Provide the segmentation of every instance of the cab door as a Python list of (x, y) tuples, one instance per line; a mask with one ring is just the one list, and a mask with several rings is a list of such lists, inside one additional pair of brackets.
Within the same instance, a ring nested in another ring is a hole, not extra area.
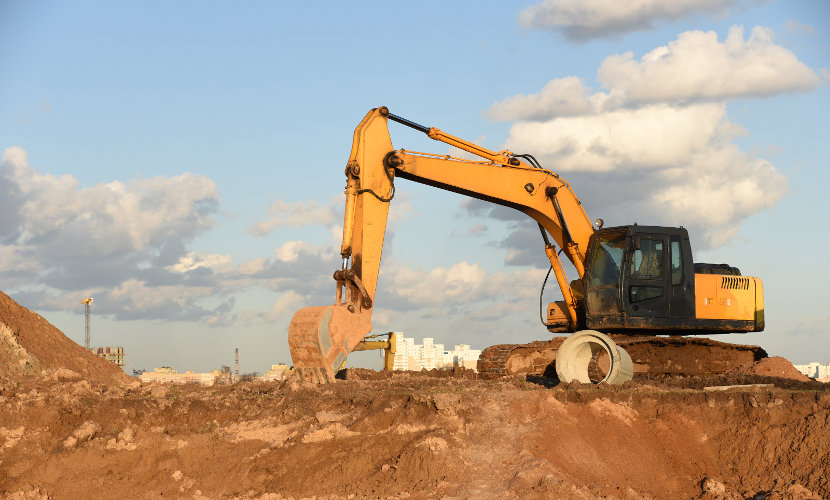
[(587, 258), (588, 263), (584, 282), (584, 302), (587, 327), (592, 328), (606, 328), (610, 325), (617, 327), (621, 324), (621, 312), (623, 308), (621, 298), (621, 287), (624, 282), (623, 275), (625, 249), (627, 244), (629, 231), (628, 227), (603, 229), (592, 235)]
[(670, 278), (668, 270), (669, 245), (667, 236), (663, 234), (636, 233), (631, 236), (626, 273), (625, 299), (627, 304), (627, 312), (629, 316), (663, 318), (669, 317), (669, 307), (671, 296), (667, 286)]
[(694, 269), (689, 239), (685, 229), (679, 228), (675, 234), (669, 234), (669, 281), (668, 285), (670, 297), (669, 312), (669, 317), (681, 319), (695, 317), (694, 286)]

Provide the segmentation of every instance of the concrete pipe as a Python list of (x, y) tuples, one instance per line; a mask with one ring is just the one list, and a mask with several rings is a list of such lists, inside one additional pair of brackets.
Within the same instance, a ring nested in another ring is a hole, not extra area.
[[(632, 379), (634, 370), (632, 361), (628, 353), (605, 334), (592, 330), (584, 330), (575, 333), (564, 341), (556, 354), (556, 371), (560, 381), (565, 382), (576, 380), (582, 383), (598, 383), (621, 384)], [(600, 380), (592, 380), (589, 373), (589, 365), (596, 355), (602, 358), (602, 350), (607, 355), (604, 359), (598, 359), (597, 364), (602, 365), (606, 372), (605, 376)]]

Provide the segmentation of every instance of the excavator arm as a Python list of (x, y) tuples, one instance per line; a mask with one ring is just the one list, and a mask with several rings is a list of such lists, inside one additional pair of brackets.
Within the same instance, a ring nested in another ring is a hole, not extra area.
[[(301, 378), (317, 382), (331, 381), (355, 346), (371, 331), (371, 316), (374, 303), (389, 205), (395, 194), (395, 180), (399, 177), (509, 207), (527, 214), (538, 223), (545, 243), (545, 249), (564, 298), (571, 326), (575, 328), (577, 322), (576, 301), (556, 251), (557, 244), (582, 277), (585, 269), (585, 253), (594, 227), (568, 183), (556, 174), (541, 168), (530, 155), (515, 155), (508, 151), (494, 152), (434, 128), (426, 127), (389, 113), (386, 107), (370, 110), (355, 130), (351, 153), (346, 168), (346, 203), (343, 238), (341, 249), (342, 267), (333, 274), (337, 283), (335, 303), (330, 306), (302, 308), (293, 316), (289, 328), (289, 346), (296, 371)], [(388, 129), (388, 119), (425, 133), (430, 137), (482, 158), (478, 161), (433, 154), (393, 149)]]

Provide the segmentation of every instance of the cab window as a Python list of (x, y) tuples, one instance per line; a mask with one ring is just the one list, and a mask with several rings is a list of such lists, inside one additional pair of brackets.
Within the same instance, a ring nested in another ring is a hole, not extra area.
[(678, 285), (682, 283), (683, 279), (683, 260), (680, 242), (680, 236), (672, 235), (670, 238), (671, 271), (671, 285)]
[(590, 277), (589, 282), (591, 286), (610, 285), (618, 285), (620, 277), (620, 270), (623, 258), (624, 246), (626, 235), (625, 231), (609, 232), (603, 234), (599, 237), (593, 253), (590, 268)]
[(664, 245), (662, 240), (658, 240), (641, 237), (639, 248), (633, 251), (631, 255), (630, 276), (635, 279), (654, 280), (659, 280), (663, 278)]

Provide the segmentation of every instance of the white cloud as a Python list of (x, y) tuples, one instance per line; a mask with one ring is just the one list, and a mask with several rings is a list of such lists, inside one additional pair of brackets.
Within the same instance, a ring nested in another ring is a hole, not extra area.
[(800, 61), (792, 52), (777, 44), (772, 30), (762, 27), (754, 27), (748, 39), (744, 40), (743, 26), (733, 26), (725, 40), (719, 43), (716, 32), (690, 31), (681, 33), (675, 41), (655, 49), (645, 55), (637, 62), (631, 52), (608, 57), (599, 68), (598, 77), (604, 86), (625, 95), (629, 103), (646, 102), (671, 102), (700, 99), (710, 100), (744, 96), (765, 96), (789, 91), (810, 89), (819, 84), (820, 78), (815, 72)]
[[(565, 173), (590, 213), (624, 224), (636, 221), (649, 224), (684, 225), (706, 246), (719, 246), (734, 236), (747, 218), (765, 209), (772, 209), (788, 190), (788, 181), (771, 163), (739, 149), (734, 140), (747, 132), (727, 117), (726, 99), (742, 96), (760, 96), (813, 88), (821, 79), (791, 52), (776, 44), (771, 30), (757, 27), (745, 41), (742, 28), (736, 25), (722, 43), (713, 32), (692, 31), (680, 34), (675, 42), (655, 49), (636, 62), (631, 54), (609, 56), (599, 68), (599, 78), (607, 90), (590, 94), (575, 77), (555, 79), (536, 94), (514, 96), (493, 105), (487, 113), (494, 118), (515, 120), (505, 145), (514, 152), (531, 153), (552, 171)], [(527, 264), (533, 261), (524, 249), (511, 242), (522, 238), (507, 239), (508, 263)], [(564, 100), (556, 101), (553, 89), (572, 89)], [(562, 103), (579, 103), (570, 107)]]
[(469, 228), (468, 233), (474, 236), (478, 236), (487, 231), (487, 226), (483, 224), (474, 224), (473, 226)]
[[(91, 294), (95, 299), (96, 314), (111, 315), (118, 320), (145, 319), (191, 321), (198, 321), (210, 326), (221, 326), (227, 324), (233, 317), (232, 311), (235, 300), (233, 297), (223, 298), (217, 297), (217, 290), (212, 286), (194, 286), (187, 284), (159, 285), (149, 285), (144, 281), (136, 279), (129, 279), (112, 289), (93, 290)], [(216, 304), (210, 307), (210, 303)]]
[(287, 241), (279, 248), (274, 251), (277, 259), (282, 262), (296, 262), (302, 250), (303, 251), (311, 253), (313, 250), (310, 244), (302, 241)]
[(512, 299), (533, 295), (526, 285), (529, 279), (534, 282), (538, 279), (536, 270), (523, 270), (512, 273), (499, 272), (489, 273), (477, 263), (463, 261), (447, 267), (438, 266), (428, 271), (421, 269), (413, 269), (393, 264), (384, 267), (379, 282), (386, 292), (391, 292), (396, 297), (388, 304), (389, 296), (379, 293), (376, 301), (379, 306), (403, 309), (414, 307), (447, 307), (466, 306), (481, 301), (508, 297)]
[(11, 245), (0, 245), (0, 275), (6, 274), (19, 273), (24, 275), (28, 275), (36, 272), (43, 268), (43, 264), (27, 255), (22, 249)]
[[(535, 305), (526, 300), (518, 300), (509, 302), (500, 302), (471, 308), (465, 316), (465, 320), (472, 322), (475, 321), (491, 324), (505, 318), (520, 318), (522, 312), (528, 311), (529, 307)], [(538, 326), (538, 337), (546, 337), (545, 330)], [(512, 341), (508, 335), (503, 335), (503, 342), (507, 342)], [(539, 287), (540, 283), (531, 283)], [(509, 331), (506, 333), (514, 333)]]
[[(19, 147), (6, 148), (0, 161), (0, 207), (4, 211), (0, 228), (0, 278), (5, 290), (26, 290), (40, 308), (64, 308), (74, 305), (66, 297), (95, 292), (97, 309), (120, 318), (149, 317), (161, 319), (200, 317), (207, 311), (199, 302), (219, 289), (214, 275), (233, 269), (229, 256), (188, 252), (187, 245), (198, 235), (214, 226), (213, 214), (218, 210), (218, 191), (211, 179), (189, 173), (171, 177), (117, 181), (85, 187), (71, 175), (56, 176), (36, 170), (29, 163), (27, 152)], [(228, 310), (227, 305), (213, 308), (220, 313)]]
[(661, 182), (650, 187), (648, 208), (653, 210), (654, 218), (666, 224), (676, 221), (696, 230), (708, 246), (716, 247), (727, 243), (738, 231), (744, 220), (765, 209), (772, 210), (777, 203), (788, 191), (788, 181), (770, 162), (747, 155), (730, 144), (692, 157), (684, 168), (664, 172), (660, 177)]
[(182, 242), (213, 226), (212, 215), (218, 207), (218, 194), (215, 184), (205, 177), (188, 173), (168, 178), (164, 177), (136, 180), (125, 183), (115, 181), (86, 188), (70, 175), (56, 176), (41, 173), (29, 166), (27, 152), (18, 146), (5, 149), (0, 167), (0, 182), (13, 187), (17, 194), (17, 201), (14, 212), (5, 214), (15, 218), (14, 245), (53, 256), (72, 257), (116, 257), (138, 252), (150, 252), (172, 242)]
[[(268, 210), (270, 217), (248, 228), (248, 232), (256, 236), (265, 236), (278, 227), (294, 227), (321, 226), (326, 228), (331, 238), (331, 247), (325, 250), (339, 254), (343, 233), (345, 197), (341, 195), (332, 198), (327, 205), (322, 205), (314, 200), (287, 203), (281, 200), (277, 200), (270, 205)], [(406, 194), (399, 192), (389, 206), (387, 225), (387, 236), (391, 235), (395, 224), (416, 214)], [(300, 242), (285, 242), (281, 248), (275, 250), (279, 260), (290, 262), (297, 257), (297, 252), (301, 249)], [(302, 246), (302, 249), (308, 250), (310, 246)], [(318, 247), (315, 252), (322, 250)]]
[[(409, 200), (409, 195), (405, 192), (405, 188), (402, 186), (396, 194), (394, 199), (390, 202), (387, 223), (389, 230), (396, 224), (407, 219), (418, 215), (414, 208)], [(342, 226), (343, 218), (341, 214), (339, 221), (340, 225), (336, 226), (339, 231), (336, 235), (335, 239), (339, 242), (342, 238)], [(340, 197), (337, 201), (341, 207), (345, 204), (345, 197)]]
[(307, 298), (293, 291), (287, 291), (279, 297), (272, 307), (272, 314), (278, 317), (280, 317), (288, 315), (288, 319), (299, 308), (304, 305)]
[(109, 308), (118, 303), (122, 303), (121, 309), (130, 312), (145, 312), (155, 310), (163, 310), (169, 304), (174, 304), (180, 308), (185, 305), (188, 299), (194, 295), (205, 296), (210, 292), (204, 289), (200, 290), (189, 287), (185, 288), (180, 286), (176, 287), (147, 287), (145, 282), (133, 279), (127, 280), (110, 292), (108, 301), (97, 300), (99, 307), (103, 301)]
[(171, 271), (182, 274), (196, 269), (203, 268), (212, 270), (216, 272), (225, 272), (230, 271), (233, 267), (232, 256), (228, 255), (196, 252), (188, 252), (186, 255), (182, 256), (176, 264), (166, 267)]
[(264, 258), (257, 258), (238, 264), (236, 272), (239, 274), (245, 276), (250, 275), (254, 275), (260, 273), (266, 269), (268, 265), (268, 260)]
[(595, 38), (614, 38), (627, 33), (642, 30), (652, 29), (655, 23), (670, 21), (697, 14), (725, 14), (731, 7), (754, 2), (738, 0), (640, 0), (619, 1), (594, 0), (545, 0), (541, 3), (527, 8), (519, 14), (519, 24), (525, 27), (535, 29), (547, 29), (561, 33), (568, 38), (577, 41), (584, 41)]
[(485, 115), (492, 120), (542, 120), (558, 116), (565, 116), (582, 115), (590, 113), (596, 108), (598, 98), (592, 99), (581, 79), (576, 76), (551, 80), (540, 92), (534, 94), (513, 96), (492, 105)]
[(789, 20), (784, 24), (784, 28), (788, 33), (800, 36), (808, 36), (813, 35), (815, 30), (813, 26), (805, 24), (795, 20)]
[(247, 311), (243, 314), (243, 319), (247, 324), (260, 323), (272, 324), (279, 322), (288, 322), (297, 310), (305, 306), (309, 305), (309, 298), (292, 290), (288, 290), (281, 294), (274, 303), (270, 311), (265, 312)]
[(473, 295), (483, 285), (484, 270), (477, 264), (470, 264), (465, 261), (453, 265), (448, 268), (437, 267), (427, 272), (402, 267), (397, 269), (394, 276), (390, 276), (397, 294), (416, 303), (440, 303)]
[(559, 172), (578, 171), (605, 171), (623, 168), (658, 168), (679, 165), (690, 155), (708, 146), (725, 116), (725, 106), (721, 104), (706, 104), (682, 108), (665, 105), (658, 105), (635, 109), (622, 109), (593, 115), (557, 118), (543, 122), (517, 122), (511, 128), (507, 143), (512, 151), (531, 153), (545, 166)]
[(720, 43), (715, 32), (690, 31), (681, 33), (676, 40), (650, 51), (637, 62), (631, 52), (606, 57), (598, 71), (598, 79), (608, 91), (592, 93), (577, 76), (552, 79), (539, 92), (513, 96), (493, 104), (485, 113), (488, 118), (500, 121), (546, 121), (556, 118), (610, 114), (619, 109), (640, 107), (645, 104), (662, 104), (684, 106), (702, 101), (716, 102), (735, 97), (765, 96), (789, 91), (808, 90), (821, 83), (822, 77), (799, 60), (794, 53), (775, 43), (774, 33), (768, 28), (754, 27), (748, 39), (744, 40), (742, 26), (733, 26), (725, 40)]
[(326, 205), (321, 205), (314, 200), (302, 202), (288, 203), (279, 199), (273, 202), (268, 208), (269, 218), (254, 225), (248, 231), (252, 234), (259, 236), (268, 235), (274, 228), (283, 226), (296, 227), (315, 225), (330, 226), (342, 221), (342, 216), (337, 214), (337, 208), (343, 204), (342, 198), (338, 197), (339, 204), (333, 201)]
[[(547, 167), (566, 175), (583, 201), (590, 216), (599, 216), (624, 211), (630, 220), (620, 221), (687, 226), (708, 245), (717, 246), (726, 242), (740, 227), (745, 219), (764, 209), (772, 209), (788, 190), (788, 181), (772, 164), (740, 150), (733, 141), (744, 130), (727, 119), (725, 104), (709, 103), (682, 107), (656, 105), (635, 109), (622, 109), (590, 116), (560, 118), (544, 122), (520, 122), (512, 126), (508, 143), (514, 151), (531, 151)], [(591, 191), (604, 192), (613, 191), (609, 196), (592, 196)], [(593, 172), (607, 174), (601, 177), (588, 175)]]
[(395, 312), (391, 310), (374, 308), (372, 316), (372, 324), (375, 329), (380, 328), (384, 328), (394, 326)]

